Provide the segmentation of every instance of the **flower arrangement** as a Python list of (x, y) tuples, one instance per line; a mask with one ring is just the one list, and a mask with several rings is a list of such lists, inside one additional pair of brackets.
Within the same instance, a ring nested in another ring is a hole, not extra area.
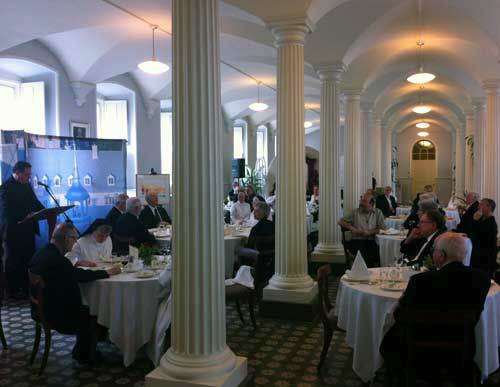
[(159, 254), (158, 250), (157, 248), (147, 244), (142, 244), (139, 248), (139, 256), (143, 261), (145, 266), (150, 266), (152, 262), (152, 256), (158, 254)]

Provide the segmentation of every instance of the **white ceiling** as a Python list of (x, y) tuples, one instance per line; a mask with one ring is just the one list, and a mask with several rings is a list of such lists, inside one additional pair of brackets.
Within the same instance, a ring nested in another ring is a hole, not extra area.
[[(417, 68), (416, 41), (420, 33), (425, 42), (423, 54), (425, 68), (437, 74), (437, 79), (426, 87), (423, 99), (435, 109), (428, 119), (444, 130), (453, 130), (465, 120), (465, 112), (472, 109), (471, 98), (484, 97), (482, 81), (500, 78), (500, 24), (497, 19), (500, 14), (500, 1), (484, 0), (421, 0), (421, 23), (417, 20), (419, 0), (221, 0), (221, 55), (222, 99), (226, 113), (234, 119), (250, 115), (256, 124), (274, 122), (276, 114), (276, 93), (267, 87), (261, 88), (263, 100), (270, 105), (269, 111), (260, 113), (251, 112), (247, 106), (256, 99), (257, 90), (255, 82), (223, 63), (232, 65), (276, 88), (276, 52), (270, 32), (264, 22), (270, 18), (302, 15), (311, 19), (314, 29), (306, 43), (305, 103), (320, 103), (320, 83), (314, 71), (314, 65), (342, 61), (348, 69), (343, 78), (342, 87), (363, 89), (362, 101), (373, 103), (373, 111), (389, 124), (389, 130), (402, 131), (417, 118), (410, 108), (419, 100), (419, 88), (409, 84), (404, 79)], [(144, 99), (167, 99), (171, 97), (171, 72), (161, 76), (148, 76), (137, 70), (137, 64), (151, 55), (151, 32), (148, 25), (102, 0), (18, 0), (0, 3), (0, 23), (2, 27), (0, 38), (0, 52), (35, 38), (48, 47), (62, 63), (71, 81), (98, 83), (128, 72), (139, 86)], [(157, 32), (158, 59), (171, 64), (171, 0), (110, 0), (118, 5), (161, 27), (165, 32)], [(319, 114), (308, 110), (305, 117), (315, 125), (308, 132), (319, 129)], [(3, 58), (0, 62), (0, 71), (10, 72), (10, 65)], [(31, 70), (19, 67), (25, 73)]]

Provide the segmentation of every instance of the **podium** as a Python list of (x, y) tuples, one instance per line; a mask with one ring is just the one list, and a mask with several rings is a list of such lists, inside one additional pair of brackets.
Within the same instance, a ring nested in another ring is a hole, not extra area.
[(23, 224), (29, 222), (37, 222), (43, 220), (47, 220), (49, 228), (49, 240), (51, 239), (53, 232), (55, 228), (57, 216), (76, 206), (74, 204), (69, 206), (63, 206), (51, 208), (46, 208), (28, 215), (28, 216), (18, 223)]

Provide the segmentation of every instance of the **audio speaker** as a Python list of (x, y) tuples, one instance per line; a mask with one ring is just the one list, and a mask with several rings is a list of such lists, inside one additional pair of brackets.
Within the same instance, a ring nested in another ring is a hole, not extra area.
[(245, 160), (246, 159), (243, 158), (239, 159), (233, 159), (232, 162), (232, 178), (244, 178), (245, 176)]

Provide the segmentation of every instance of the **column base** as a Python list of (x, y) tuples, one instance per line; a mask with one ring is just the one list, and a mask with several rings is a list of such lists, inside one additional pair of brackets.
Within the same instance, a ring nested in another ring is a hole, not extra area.
[(335, 263), (344, 264), (345, 260), (344, 249), (342, 245), (337, 245), (325, 247), (318, 244), (314, 250), (311, 255), (311, 261), (316, 262)]
[(261, 315), (265, 317), (289, 320), (302, 321), (314, 321), (318, 314), (318, 304), (317, 300), (318, 290), (317, 283), (314, 281), (312, 287), (297, 290), (283, 289), (270, 285), (266, 286), (263, 291), (263, 300), (261, 301), (259, 310)]
[(153, 371), (146, 375), (145, 382), (145, 387), (233, 387), (241, 385), (247, 375), (247, 358), (236, 356), (236, 360), (234, 368), (229, 372), (211, 379), (181, 380), (165, 374), (160, 367), (155, 368)]

